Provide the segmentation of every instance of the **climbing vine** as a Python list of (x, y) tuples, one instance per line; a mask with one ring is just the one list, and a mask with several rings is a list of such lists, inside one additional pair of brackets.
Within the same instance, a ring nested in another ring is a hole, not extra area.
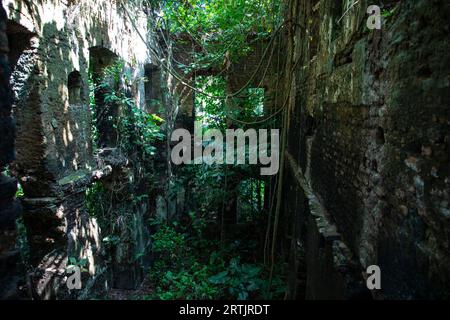
[(264, 0), (217, 0), (213, 1), (197, 0), (180, 1), (176, 0), (167, 0), (165, 1), (151, 1), (151, 5), (155, 8), (159, 16), (159, 26), (175, 35), (188, 35), (189, 41), (199, 48), (193, 52), (194, 61), (188, 65), (181, 65), (186, 73), (203, 68), (216, 67), (223, 67), (242, 56), (251, 52), (251, 43), (260, 39), (268, 37), (275, 29), (280, 20), (280, 5), (278, 1)]
[[(265, 222), (271, 219), (264, 204), (266, 192), (266, 181), (258, 181), (252, 166), (204, 165), (177, 167), (169, 192), (172, 201), (176, 201), (178, 195), (186, 190), (188, 202), (187, 206), (192, 212), (178, 212), (177, 226), (165, 225), (158, 230), (154, 237), (153, 249), (156, 250), (157, 258), (150, 275), (157, 286), (155, 295), (147, 298), (168, 299), (195, 299), (216, 298), (245, 299), (282, 297), (284, 292), (284, 280), (280, 276), (282, 268), (275, 261), (275, 253), (271, 252), (271, 265), (265, 265), (259, 255), (264, 251), (258, 238), (263, 238)], [(262, 86), (250, 87), (257, 73), (261, 73), (264, 78), (275, 54), (275, 37), (283, 24), (281, 20), (281, 8), (278, 1), (228, 0), (208, 1), (199, 0), (177, 1), (152, 1), (157, 16), (156, 25), (160, 27), (161, 42), (169, 47), (173, 45), (193, 49), (190, 53), (191, 63), (184, 64), (170, 56), (160, 56), (162, 60), (169, 61), (184, 73), (184, 78), (194, 74), (195, 81), (192, 88), (195, 92), (195, 120), (202, 124), (203, 130), (218, 129), (224, 133), (228, 128), (266, 128), (276, 126), (280, 119), (277, 114), (269, 115), (264, 108), (266, 93)], [(230, 66), (253, 51), (257, 42), (268, 43), (255, 74), (250, 75), (244, 86), (231, 94), (227, 86)], [(226, 228), (225, 218), (230, 210), (238, 210), (239, 219), (245, 224), (254, 225), (254, 233), (247, 238), (242, 232), (236, 235), (239, 240), (233, 241), (233, 236)], [(204, 229), (197, 227), (202, 221), (219, 229), (208, 237)], [(196, 75), (203, 70), (217, 70), (210, 76)], [(169, 72), (179, 79), (183, 78), (168, 67)], [(171, 262), (164, 259), (173, 253)], [(234, 209), (230, 206), (233, 202), (237, 202)], [(268, 226), (268, 231), (273, 232), (273, 227)], [(282, 112), (286, 106), (278, 106)], [(186, 230), (188, 225), (194, 230)]]
[[(102, 91), (104, 104), (101, 108), (106, 109), (118, 108), (118, 112), (116, 120), (110, 115), (108, 120), (116, 131), (117, 135), (117, 147), (129, 154), (137, 150), (142, 152), (143, 158), (153, 156), (156, 150), (154, 146), (155, 142), (163, 140), (165, 136), (161, 130), (161, 126), (165, 120), (156, 115), (148, 113), (145, 108), (139, 107), (126, 89), (126, 87), (130, 88), (133, 84), (132, 75), (125, 71), (125, 65), (123, 61), (119, 61), (104, 69), (102, 77), (95, 82), (91, 75), (90, 88), (90, 98), (91, 106), (94, 122), (92, 133), (92, 141), (98, 141), (98, 123), (101, 112), (108, 114), (98, 108), (95, 94), (98, 89)], [(148, 80), (144, 78), (138, 78), (135, 82)]]
[[(224, 165), (207, 165), (177, 167), (169, 183), (167, 200), (175, 204), (181, 194), (185, 194), (187, 203), (174, 215), (158, 216), (152, 224), (152, 251), (155, 259), (148, 276), (155, 285), (153, 294), (144, 296), (145, 299), (211, 299), (224, 298), (231, 299), (282, 298), (285, 290), (281, 264), (274, 263), (273, 253), (271, 267), (263, 264), (261, 239), (264, 234), (267, 210), (264, 205), (267, 181), (256, 181), (257, 169), (250, 166)], [(230, 65), (251, 52), (259, 40), (266, 39), (269, 44), (252, 78), (259, 72), (267, 74), (268, 64), (274, 54), (275, 45), (272, 36), (281, 29), (279, 2), (254, 0), (216, 1), (192, 0), (182, 1), (169, 0), (165, 1), (148, 1), (156, 15), (156, 24), (164, 49), (148, 46), (170, 74), (179, 79), (173, 65), (187, 77), (210, 67), (220, 71), (212, 76), (196, 76), (193, 85), (195, 93), (195, 119), (203, 124), (203, 130), (218, 129), (223, 132), (230, 127), (247, 129), (250, 122), (255, 129), (273, 126), (279, 119), (274, 116), (264, 120), (265, 90), (260, 86), (250, 87), (251, 79), (239, 90), (229, 96), (227, 84)], [(126, 72), (124, 62), (118, 61), (103, 71), (102, 78), (91, 80), (91, 103), (94, 119), (98, 120), (104, 111), (99, 108), (116, 109), (116, 116), (106, 119), (116, 131), (116, 146), (131, 158), (138, 155), (141, 160), (151, 159), (155, 155), (157, 143), (165, 138), (161, 130), (164, 120), (155, 115), (149, 114), (132, 99), (129, 91), (133, 84), (132, 77)], [(87, 195), (87, 206), (92, 216), (109, 218), (109, 229), (104, 241), (110, 248), (125, 240), (115, 221), (126, 221), (127, 212), (117, 212), (112, 216), (108, 204), (114, 200), (115, 194), (100, 184), (92, 186)], [(183, 64), (171, 54), (164, 53), (175, 44), (191, 47), (191, 62)], [(228, 230), (226, 219), (233, 210), (238, 210), (244, 228), (251, 228), (252, 232)], [(101, 106), (95, 93), (99, 91), (103, 93)], [(99, 126), (93, 130), (93, 138), (97, 139)], [(230, 119), (240, 119), (238, 123), (230, 124)]]

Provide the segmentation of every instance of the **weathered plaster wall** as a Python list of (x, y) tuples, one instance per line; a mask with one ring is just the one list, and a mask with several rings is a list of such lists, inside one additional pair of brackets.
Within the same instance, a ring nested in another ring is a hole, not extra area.
[[(8, 18), (7, 29), (8, 37), (13, 40), (11, 53), (13, 73), (11, 80), (14, 93), (13, 107), (18, 129), (17, 142), (17, 159), (14, 164), (14, 171), (24, 189), (25, 196), (22, 200), (33, 265), (36, 269), (33, 274), (36, 284), (36, 294), (42, 298), (61, 297), (67, 294), (64, 284), (65, 267), (68, 257), (87, 258), (90, 281), (106, 271), (103, 261), (102, 233), (96, 219), (87, 215), (84, 203), (85, 191), (99, 172), (111, 174), (106, 160), (94, 157), (91, 136), (92, 119), (89, 104), (88, 72), (93, 51), (101, 49), (125, 61), (127, 69), (138, 82), (129, 91), (141, 107), (145, 107), (145, 84), (143, 80), (146, 64), (155, 63), (149, 56), (147, 47), (136, 33), (134, 26), (145, 36), (147, 28), (147, 19), (143, 10), (135, 10), (132, 5), (126, 4), (133, 17), (132, 23), (122, 5), (109, 1), (68, 1), (50, 0), (38, 2), (10, 0), (3, 2)], [(69, 102), (69, 76), (75, 72), (82, 81), (78, 88), (79, 98)], [(134, 250), (142, 250), (132, 245), (123, 247), (121, 256), (126, 258), (117, 263), (136, 263)], [(136, 219), (143, 219), (148, 207), (143, 203), (136, 212)], [(9, 149), (5, 155), (9, 163), (13, 158)], [(135, 285), (139, 278), (132, 277), (125, 286), (134, 281)], [(136, 230), (136, 237), (142, 237), (142, 231)], [(132, 168), (131, 176), (140, 170)], [(121, 210), (121, 205), (117, 204), (114, 209)], [(146, 245), (137, 241), (139, 246)], [(13, 145), (8, 141), (8, 148)], [(53, 266), (48, 262), (55, 261)]]
[[(31, 4), (32, 8), (27, 7), (24, 1), (6, 1), (5, 5), (9, 18), (24, 27), (35, 35), (33, 46), (35, 50), (34, 68), (33, 83), (32, 87), (36, 88), (40, 106), (42, 131), (44, 148), (43, 153), (47, 167), (56, 174), (55, 179), (61, 178), (74, 171), (92, 168), (92, 146), (89, 140), (90, 132), (90, 119), (88, 109), (88, 77), (90, 49), (96, 47), (108, 49), (126, 62), (132, 68), (135, 76), (144, 76), (144, 64), (149, 61), (146, 45), (136, 35), (122, 7), (108, 1), (78, 1), (68, 6), (65, 1), (46, 1), (41, 4)], [(82, 81), (81, 104), (69, 106), (67, 84), (69, 73), (75, 70), (80, 72)], [(144, 14), (134, 22), (142, 31), (146, 30), (146, 20)]]
[[(379, 265), (382, 272), (382, 291), (372, 292), (375, 298), (448, 298), (450, 281), (449, 158), (449, 62), (448, 24), (449, 4), (441, 1), (390, 1), (383, 6), (385, 10), (395, 10), (391, 16), (383, 19), (382, 29), (370, 31), (366, 26), (368, 1), (361, 1), (344, 15), (351, 1), (343, 1), (342, 9), (334, 0), (312, 0), (298, 3), (296, 21), (301, 27), (296, 30), (296, 57), (301, 61), (296, 73), (296, 98), (289, 131), (288, 151), (293, 160), (289, 166), (288, 176), (300, 168), (303, 177), (322, 207), (307, 207), (309, 216), (321, 216), (313, 219), (304, 216), (301, 223), (308, 226), (301, 235), (306, 244), (307, 274), (306, 294), (308, 298), (337, 298), (354, 297), (354, 284), (362, 290), (357, 296), (365, 297), (363, 276), (367, 267), (374, 264)], [(337, 281), (326, 282), (337, 275), (352, 279), (348, 285), (339, 287)], [(337, 246), (348, 248), (348, 254), (325, 254)], [(299, 199), (309, 196), (304, 187)], [(321, 236), (315, 238), (310, 234), (318, 231)]]

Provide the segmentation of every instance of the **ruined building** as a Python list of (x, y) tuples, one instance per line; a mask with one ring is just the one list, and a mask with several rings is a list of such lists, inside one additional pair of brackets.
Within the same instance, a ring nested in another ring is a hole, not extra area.
[(381, 31), (364, 29), (368, 16), (366, 12), (370, 2), (362, 1), (346, 12), (344, 4), (352, 1), (309, 0), (293, 3), (290, 14), (298, 26), (294, 36), (294, 60), (300, 60), (293, 81), (295, 85), (291, 106), (286, 157), (284, 219), (298, 223), (293, 231), (304, 244), (307, 274), (306, 297), (311, 299), (330, 298), (334, 299), (364, 296), (366, 269), (372, 265), (378, 265), (382, 271), (383, 290), (374, 294), (374, 298), (396, 299), (429, 298), (449, 298), (450, 264), (449, 175), (449, 71), (450, 67), (447, 17), (450, 12), (450, 4), (442, 1), (388, 1), (387, 9), (395, 14), (384, 19)]
[[(106, 1), (95, 2), (77, 1), (62, 2), (46, 1), (42, 3), (23, 1), (2, 1), (8, 20), (3, 10), (2, 19), (2, 80), (6, 85), (9, 69), (12, 73), (10, 87), (13, 91), (14, 97), (6, 90), (8, 100), (2, 99), (2, 134), (2, 167), (14, 160), (12, 120), (8, 115), (12, 104), (17, 129), (15, 162), (14, 169), (24, 192), (22, 213), (30, 242), (30, 259), (39, 271), (29, 274), (34, 293), (41, 298), (50, 298), (55, 296), (65, 273), (65, 265), (70, 257), (85, 257), (88, 261), (88, 271), (94, 285), (103, 286), (107, 283), (106, 268), (98, 223), (87, 214), (83, 204), (87, 187), (96, 179), (108, 179), (108, 185), (112, 188), (119, 188), (124, 200), (110, 204), (117, 209), (132, 212), (131, 218), (139, 227), (148, 210), (145, 201), (131, 203), (128, 198), (145, 186), (139, 185), (139, 164), (133, 164), (115, 149), (114, 132), (108, 124), (99, 124), (99, 142), (103, 150), (94, 157), (91, 135), (91, 119), (88, 70), (92, 68), (95, 75), (118, 59), (123, 59), (134, 79), (143, 76), (154, 64), (150, 59), (144, 42), (131, 31), (131, 26), (123, 9), (117, 4)], [(129, 235), (131, 241), (120, 248), (113, 266), (108, 266), (114, 273), (114, 286), (134, 287), (142, 275), (135, 257), (146, 245), (146, 232), (138, 227)], [(147, 94), (144, 81), (128, 90), (143, 105)], [(137, 17), (133, 22), (143, 34), (147, 35), (147, 20), (143, 11), (141, 18)], [(2, 216), (2, 220), (13, 221), (13, 205), (8, 197), (3, 208), (10, 208)], [(3, 184), (10, 186), (12, 178), (2, 178), (2, 196), (9, 197), (15, 192), (12, 187), (3, 188)], [(15, 270), (8, 263), (7, 270)], [(123, 268), (131, 271), (123, 275)], [(9, 60), (10, 69), (4, 66)], [(3, 137), (10, 139), (4, 142)]]
[[(438, 0), (386, 1), (385, 10), (393, 13), (384, 17), (381, 30), (367, 30), (366, 26), (368, 1), (360, 1), (352, 7), (350, 0), (285, 0), (287, 27), (275, 44), (285, 53), (282, 61), (269, 66), (265, 80), (255, 77), (252, 87), (265, 87), (265, 110), (286, 109), (283, 116), (287, 139), (280, 176), (283, 197), (277, 246), (287, 261), (288, 297), (292, 299), (379, 299), (450, 298), (450, 254), (449, 163), (450, 45), (448, 41), (450, 3)], [(174, 215), (184, 205), (182, 197), (172, 204), (165, 202), (165, 186), (171, 178), (172, 170), (167, 154), (169, 143), (159, 145), (159, 156), (150, 164), (134, 153), (126, 154), (117, 149), (117, 133), (112, 123), (120, 110), (108, 109), (104, 118), (97, 118), (98, 144), (91, 142), (93, 118), (100, 116), (89, 107), (93, 99), (101, 109), (102, 91), (98, 89), (92, 97), (89, 86), (97, 84), (95, 76), (120, 59), (124, 64), (130, 79), (120, 81), (129, 97), (136, 100), (139, 108), (148, 108), (150, 100), (161, 99), (171, 110), (146, 110), (152, 113), (164, 112), (167, 133), (179, 126), (192, 127), (195, 114), (193, 92), (165, 71), (147, 44), (158, 40), (153, 34), (147, 12), (136, 9), (131, 1), (40, 1), (2, 0), (0, 11), (0, 171), (10, 173), (0, 175), (0, 298), (32, 297), (36, 299), (88, 298), (112, 288), (135, 289), (143, 279), (143, 266), (150, 264), (148, 218), (163, 206), (167, 215)], [(100, 180), (112, 196), (108, 205), (133, 227), (114, 231), (124, 239), (111, 253), (99, 221), (87, 213), (86, 200), (89, 188)], [(229, 90), (240, 87), (257, 66), (265, 51), (263, 43), (248, 57), (232, 66), (227, 76)], [(69, 259), (86, 259), (82, 290), (68, 291), (66, 269)], [(28, 237), (30, 269), (23, 268), (16, 238), (17, 218), (21, 218)], [(382, 271), (383, 290), (369, 291), (366, 286), (367, 268), (376, 264)], [(153, 186), (141, 179), (149, 164), (157, 173)], [(19, 200), (15, 199), (18, 181), (25, 195)], [(189, 60), (188, 56), (180, 55), (178, 60)]]

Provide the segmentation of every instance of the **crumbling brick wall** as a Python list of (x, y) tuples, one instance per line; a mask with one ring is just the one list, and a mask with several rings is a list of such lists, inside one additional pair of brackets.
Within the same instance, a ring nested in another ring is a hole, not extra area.
[[(51, 1), (34, 2), (15, 0), (3, 1), (8, 20), (2, 23), (2, 29), (12, 41), (11, 59), (13, 100), (2, 99), (2, 123), (9, 126), (2, 136), (1, 167), (13, 160), (13, 140), (12, 119), (8, 120), (11, 104), (17, 121), (17, 158), (12, 167), (14, 175), (19, 178), (25, 194), (21, 201), (24, 207), (24, 216), (29, 242), (36, 298), (64, 297), (68, 294), (65, 285), (65, 268), (68, 258), (86, 258), (88, 262), (89, 279), (82, 288), (88, 290), (94, 280), (101, 277), (104, 284), (108, 272), (131, 261), (131, 268), (139, 268), (136, 257), (147, 244), (142, 237), (144, 230), (136, 230), (136, 241), (121, 247), (121, 257), (115, 266), (107, 270), (103, 258), (104, 251), (102, 241), (105, 234), (99, 227), (95, 217), (89, 217), (85, 207), (85, 191), (99, 175), (111, 182), (118, 171), (109, 171), (104, 159), (94, 157), (91, 129), (92, 121), (89, 103), (89, 71), (93, 51), (102, 50), (123, 60), (127, 69), (135, 81), (133, 87), (125, 88), (143, 109), (145, 105), (145, 64), (156, 64), (149, 55), (147, 45), (135, 34), (134, 25), (145, 37), (147, 28), (147, 18), (142, 10), (132, 10), (128, 3), (124, 5), (134, 14), (131, 22), (122, 4), (108, 1), (71, 1), (67, 3)], [(136, 221), (142, 221), (148, 212), (147, 200), (142, 200), (137, 211), (130, 207), (128, 211), (134, 212)], [(136, 286), (139, 280), (138, 276), (129, 279), (114, 279), (113, 283), (126, 287)], [(113, 208), (121, 211), (124, 204), (132, 205), (128, 198)], [(135, 184), (130, 184), (136, 193), (143, 186)], [(135, 163), (130, 174), (140, 172)], [(2, 36), (2, 57), (6, 53)], [(87, 294), (83, 291), (76, 293), (72, 297)], [(110, 149), (107, 154), (118, 152)], [(128, 181), (135, 181), (136, 176)]]
[(4, 11), (2, 2), (0, 2), (0, 267), (0, 297), (5, 298), (17, 298), (17, 287), (20, 277), (20, 273), (18, 268), (20, 261), (20, 254), (16, 247), (16, 231), (15, 233), (16, 222), (21, 210), (20, 206), (15, 199), (15, 195), (17, 188), (17, 179), (4, 175), (3, 171), (15, 158), (14, 142), (15, 136), (15, 121), (11, 114), (12, 102), (12, 91), (9, 83), (10, 75), (10, 69), (8, 59), (9, 48), (6, 33), (7, 24), (6, 21), (6, 12)]
[[(391, 13), (382, 18), (382, 30), (369, 30), (366, 26), (368, 1), (362, 1), (347, 11), (352, 1), (343, 1), (343, 8), (338, 8), (335, 0), (309, 0), (298, 4), (296, 39), (298, 43), (296, 57), (301, 61), (296, 73), (295, 109), (291, 116), (288, 146), (289, 160), (287, 180), (299, 185), (302, 178), (311, 189), (304, 187), (296, 197), (300, 203), (309, 203), (299, 218), (303, 226), (298, 235), (306, 246), (307, 273), (306, 294), (308, 298), (333, 298), (364, 297), (366, 268), (371, 265), (379, 265), (382, 273), (382, 290), (372, 292), (374, 298), (448, 298), (450, 281), (449, 166), (449, 86), (448, 71), (450, 67), (448, 36), (445, 31), (450, 6), (439, 1), (390, 1), (381, 8)], [(293, 211), (292, 192), (285, 212)], [(298, 179), (293, 179), (291, 173), (301, 171)], [(346, 254), (341, 254), (337, 248), (345, 248)], [(315, 200), (321, 205), (311, 207)]]

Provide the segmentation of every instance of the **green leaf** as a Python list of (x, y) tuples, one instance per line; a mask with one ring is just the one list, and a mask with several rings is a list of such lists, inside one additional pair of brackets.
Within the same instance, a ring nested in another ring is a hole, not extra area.
[(247, 285), (247, 290), (252, 291), (256, 291), (260, 289), (260, 286), (258, 282), (259, 281), (253, 280)]
[(240, 292), (239, 291), (238, 300), (247, 300), (248, 296), (248, 292), (244, 291)]
[(79, 265), (83, 267), (85, 267), (87, 265), (88, 261), (88, 260), (84, 258), (85, 259), (81, 259), (78, 264)]
[(220, 273), (209, 278), (209, 281), (214, 284), (222, 284), (226, 282), (228, 274), (228, 271), (224, 271)]

